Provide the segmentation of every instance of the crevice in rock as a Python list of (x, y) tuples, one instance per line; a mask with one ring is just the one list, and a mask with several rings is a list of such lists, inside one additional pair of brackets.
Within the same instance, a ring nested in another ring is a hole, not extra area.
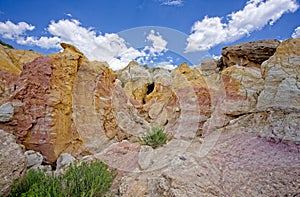
[(147, 93), (145, 94), (149, 95), (150, 94), (154, 91), (155, 83), (150, 83), (147, 87)]

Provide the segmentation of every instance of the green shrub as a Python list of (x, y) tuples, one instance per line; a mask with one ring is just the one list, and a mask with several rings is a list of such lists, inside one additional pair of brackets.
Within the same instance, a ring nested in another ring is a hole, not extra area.
[(33, 185), (41, 183), (46, 177), (45, 178), (45, 174), (43, 171), (39, 170), (36, 171), (31, 169), (27, 173), (22, 180), (21, 178), (14, 180), (13, 185), (10, 196), (16, 197), (23, 193), (25, 193), (30, 190), (30, 189)]
[(164, 130), (164, 128), (158, 127), (154, 126), (156, 127), (152, 127), (150, 130), (149, 129), (145, 135), (139, 138), (141, 144), (144, 145), (148, 145), (155, 149), (156, 148), (160, 147), (167, 143), (167, 134)]
[(6, 43), (1, 40), (0, 39), (0, 44), (7, 47), (11, 49), (14, 49), (12, 45)]
[(53, 197), (68, 197), (72, 196), (76, 197), (95, 196), (104, 196), (109, 190), (114, 179), (116, 175), (115, 171), (109, 171), (107, 165), (99, 161), (95, 162), (89, 163), (84, 162), (79, 165), (78, 163), (72, 164), (68, 167), (67, 172), (61, 175), (56, 176), (52, 173), (51, 175), (46, 175), (44, 171), (38, 170), (29, 170), (23, 179), (19, 179), (14, 182), (12, 190), (10, 196), (35, 197), (42, 197), (46, 196)]

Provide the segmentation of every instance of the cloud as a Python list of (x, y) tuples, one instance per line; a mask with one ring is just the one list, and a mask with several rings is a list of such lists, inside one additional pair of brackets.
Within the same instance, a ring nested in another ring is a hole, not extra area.
[(69, 13), (64, 14), (69, 17), (72, 17), (72, 15), (73, 14)]
[(154, 57), (160, 56), (167, 51), (167, 43), (159, 33), (151, 30), (145, 39), (150, 43), (140, 50), (128, 46), (125, 40), (118, 35), (113, 33), (109, 33), (101, 34), (100, 32), (96, 32), (92, 27), (83, 27), (79, 21), (74, 19), (63, 19), (58, 21), (51, 21), (49, 25), (46, 29), (50, 36), (35, 37), (26, 35), (26, 31), (31, 31), (35, 27), (24, 22), (22, 22), (15, 24), (9, 21), (5, 23), (0, 23), (0, 33), (4, 38), (11, 39), (22, 45), (35, 46), (47, 49), (54, 48), (60, 49), (60, 42), (65, 42), (74, 45), (81, 51), (91, 60), (106, 61), (112, 69), (117, 70), (126, 67), (130, 61), (135, 60), (140, 62), (138, 63), (147, 64)]
[(159, 63), (155, 65), (155, 67), (162, 68), (169, 70), (172, 70), (176, 68), (177, 66), (178, 65), (174, 65), (172, 61), (165, 61), (163, 62), (159, 62)]
[[(196, 21), (193, 25), (191, 29), (191, 33), (187, 39), (187, 45), (185, 50), (186, 52), (201, 51), (207, 50), (218, 44), (222, 43), (231, 42), (235, 41), (245, 36), (249, 36), (251, 32), (262, 29), (265, 25), (272, 25), (285, 13), (294, 12), (300, 7), (295, 0), (249, 0), (243, 9), (232, 13), (227, 15), (226, 19), (219, 17), (211, 17), (205, 16), (202, 21)], [(222, 20), (228, 21), (223, 23)]]
[(150, 55), (155, 56), (162, 55), (162, 53), (167, 51), (167, 41), (163, 39), (159, 32), (155, 32), (155, 30), (150, 30), (150, 32), (147, 37), (146, 40), (152, 42), (152, 46), (146, 46), (144, 47), (144, 51), (147, 51), (147, 49), (150, 53)]
[(294, 38), (300, 38), (300, 26), (296, 28), (293, 33), (291, 37)]
[(120, 69), (124, 67), (132, 60), (140, 56), (146, 55), (144, 53), (131, 47), (127, 47), (125, 40), (116, 34), (104, 34), (98, 33), (92, 28), (88, 28), (82, 27), (80, 21), (73, 19), (67, 20), (51, 21), (46, 29), (51, 36), (47, 37), (45, 36), (39, 38), (32, 36), (26, 36), (25, 33), (34, 29), (35, 27), (24, 22), (22, 22), (15, 24), (9, 21), (5, 23), (0, 23), (0, 33), (2, 37), (16, 41), (19, 44), (32, 46), (36, 46), (47, 49), (52, 48), (60, 49), (60, 43), (65, 42), (73, 45), (80, 49), (90, 60), (96, 60), (108, 62), (112, 69)]
[(22, 35), (27, 31), (31, 31), (36, 27), (24, 22), (20, 22), (17, 24), (15, 24), (10, 21), (6, 21), (5, 23), (1, 22), (0, 23), (0, 35), (4, 38), (9, 39), (13, 39), (17, 38)]
[(183, 6), (183, 1), (181, 0), (160, 0), (161, 4), (161, 5), (174, 6)]
[(27, 36), (29, 37), (18, 37), (16, 40), (17, 43), (23, 45), (36, 46), (47, 49), (54, 48), (60, 48), (60, 43), (62, 42), (60, 38), (56, 37), (42, 37), (38, 38), (31, 36)]
[(90, 60), (94, 60), (105, 61), (109, 64), (112, 69), (116, 70), (124, 68), (130, 61), (140, 56), (144, 56), (144, 53), (126, 45), (126, 41), (124, 39), (113, 33), (107, 33), (103, 35), (101, 33), (97, 33), (92, 27), (88, 28), (82, 27), (80, 21), (73, 19), (71, 20), (60, 20), (57, 22), (51, 21), (51, 23), (47, 29), (49, 33), (56, 37), (60, 39), (60, 41), (69, 43), (79, 48)]

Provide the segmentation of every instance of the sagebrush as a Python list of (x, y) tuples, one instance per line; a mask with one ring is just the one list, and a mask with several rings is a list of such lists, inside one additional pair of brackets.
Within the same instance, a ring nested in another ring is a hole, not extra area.
[(15, 180), (12, 188), (10, 196), (35, 197), (42, 197), (46, 196), (53, 197), (81, 197), (104, 196), (109, 190), (112, 184), (112, 182), (116, 176), (116, 172), (108, 170), (108, 166), (102, 162), (97, 161), (89, 163), (83, 162), (81, 164), (75, 163), (70, 165), (64, 174), (56, 176), (52, 173), (53, 174), (47, 174), (41, 170), (29, 170), (27, 174), (22, 178)]

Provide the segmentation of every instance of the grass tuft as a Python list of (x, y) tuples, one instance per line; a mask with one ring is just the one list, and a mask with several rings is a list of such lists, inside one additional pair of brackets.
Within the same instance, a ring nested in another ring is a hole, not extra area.
[(150, 146), (155, 149), (156, 148), (160, 147), (167, 143), (167, 134), (164, 130), (164, 128), (155, 126), (156, 127), (152, 127), (150, 130), (149, 129), (145, 135), (139, 138), (140, 142), (142, 145), (146, 145)]

